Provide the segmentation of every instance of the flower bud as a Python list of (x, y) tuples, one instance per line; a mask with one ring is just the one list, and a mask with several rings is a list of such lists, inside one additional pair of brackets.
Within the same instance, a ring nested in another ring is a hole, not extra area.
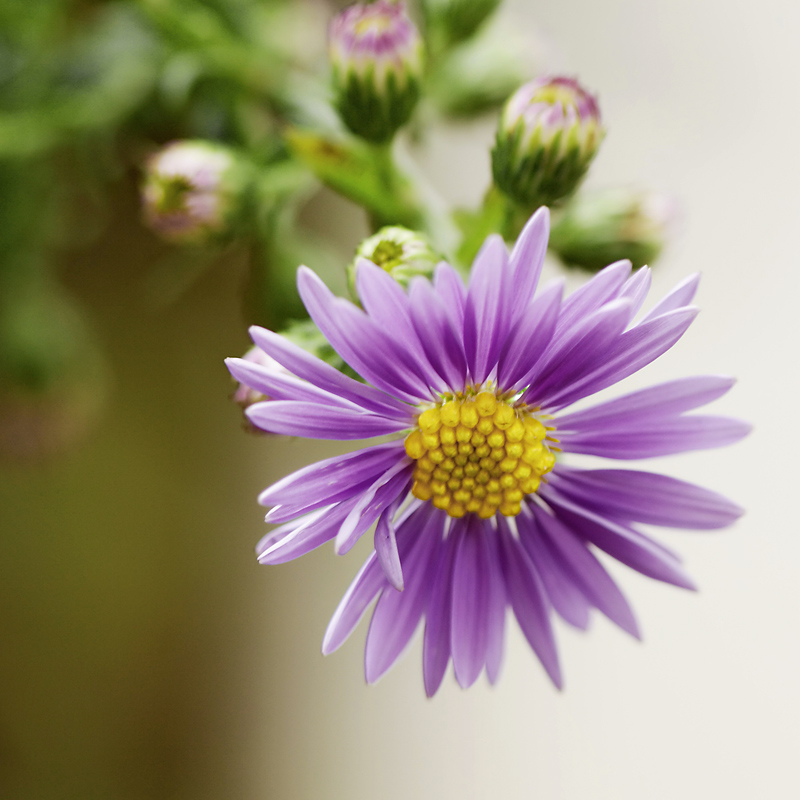
[(422, 44), (418, 31), (407, 15), (403, 3), (379, 0), (371, 5), (352, 5), (334, 18), (329, 28), (329, 52), (332, 65), (336, 107), (343, 121), (352, 132), (371, 142), (380, 143), (389, 141), (400, 127), (407, 122), (419, 97), (423, 55)]
[(422, 234), (400, 226), (387, 226), (362, 242), (357, 248), (354, 260), (347, 268), (349, 288), (353, 296), (357, 298), (356, 277), (359, 259), (367, 259), (387, 272), (406, 289), (411, 279), (417, 276), (432, 278), (435, 267), (444, 258), (435, 251), (427, 238)]
[(652, 263), (659, 256), (670, 228), (675, 218), (675, 201), (667, 195), (621, 188), (579, 195), (567, 205), (561, 217), (554, 220), (551, 230), (550, 247), (567, 263), (592, 271), (596, 271), (611, 263), (623, 259), (630, 259), (635, 267)]
[(582, 88), (575, 79), (561, 77), (544, 77), (526, 83), (511, 96), (503, 109), (492, 155), (492, 168), (495, 184), (510, 198), (528, 210), (543, 205), (552, 205), (571, 193), (585, 174), (602, 140), (604, 132), (596, 99)]
[(166, 146), (148, 160), (142, 190), (143, 214), (147, 225), (169, 242), (185, 244), (203, 244), (224, 240), (231, 230), (241, 209), (248, 182), (246, 172), (236, 156), (227, 148), (206, 141), (178, 141)]

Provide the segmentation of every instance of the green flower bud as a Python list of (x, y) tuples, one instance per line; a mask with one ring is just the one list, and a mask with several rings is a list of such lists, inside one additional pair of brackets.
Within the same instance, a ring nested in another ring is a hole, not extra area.
[(596, 271), (617, 260), (630, 259), (635, 267), (650, 264), (659, 256), (675, 215), (675, 201), (668, 196), (651, 192), (626, 189), (612, 189), (577, 196), (564, 210), (563, 215), (555, 219), (551, 229), (550, 246), (565, 262), (590, 271)]
[(199, 141), (178, 141), (166, 146), (147, 161), (142, 189), (143, 214), (146, 224), (163, 238), (174, 243), (187, 244), (205, 244), (223, 241), (230, 236), (244, 205), (244, 199), (250, 184), (249, 170), (229, 149), (211, 142)]
[(417, 276), (432, 278), (435, 267), (444, 258), (436, 252), (429, 241), (423, 234), (398, 226), (387, 226), (362, 242), (357, 248), (354, 260), (347, 268), (348, 284), (353, 297), (357, 297), (356, 278), (359, 259), (367, 259), (388, 272), (403, 288), (407, 288), (411, 279)]
[(507, 102), (502, 112), (492, 156), (492, 168), (495, 184), (512, 200), (528, 210), (543, 205), (553, 205), (573, 192), (586, 172), (602, 140), (604, 133), (596, 100), (573, 79), (561, 77), (538, 78), (522, 86)]
[(446, 47), (465, 40), (472, 36), (479, 27), (496, 9), (500, 5), (500, 0), (423, 0), (422, 8), (427, 30)]
[(422, 44), (418, 31), (407, 15), (403, 3), (379, 0), (371, 5), (352, 5), (332, 20), (329, 31), (329, 52), (332, 65), (336, 107), (343, 121), (352, 132), (372, 143), (389, 142), (399, 128), (408, 121), (419, 97), (423, 57)]

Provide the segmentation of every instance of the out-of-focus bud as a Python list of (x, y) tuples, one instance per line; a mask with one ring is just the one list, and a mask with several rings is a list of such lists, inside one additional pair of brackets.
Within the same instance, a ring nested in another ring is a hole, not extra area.
[(356, 277), (359, 259), (367, 259), (388, 272), (403, 288), (407, 288), (411, 279), (417, 276), (432, 278), (435, 267), (444, 258), (436, 252), (428, 239), (422, 234), (400, 226), (387, 226), (365, 240), (358, 246), (354, 259), (347, 269), (348, 285), (353, 296), (357, 298)]
[(422, 7), (427, 30), (439, 40), (440, 46), (445, 47), (458, 43), (472, 36), (478, 28), (492, 13), (500, 5), (500, 0), (424, 0)]
[(623, 259), (630, 259), (636, 267), (653, 263), (660, 253), (676, 217), (676, 201), (667, 195), (640, 190), (620, 188), (578, 195), (568, 204), (560, 218), (556, 218), (551, 229), (550, 246), (565, 262), (595, 272), (610, 263)]
[(511, 96), (503, 109), (492, 155), (492, 168), (495, 184), (509, 197), (528, 210), (543, 205), (553, 205), (570, 194), (582, 179), (595, 155), (604, 135), (597, 100), (574, 79), (563, 77), (543, 77), (525, 84)]
[(224, 241), (231, 233), (244, 204), (244, 199), (249, 186), (249, 172), (241, 161), (227, 148), (210, 142), (200, 141), (179, 141), (168, 145), (153, 155), (147, 162), (142, 189), (143, 213), (145, 222), (163, 238), (174, 243), (187, 244), (205, 244)]
[(334, 18), (329, 28), (329, 52), (332, 65), (336, 107), (343, 121), (352, 132), (372, 143), (388, 142), (401, 126), (408, 121), (419, 97), (423, 58), (422, 43), (418, 31), (408, 16), (403, 3), (379, 0), (371, 5), (352, 5)]

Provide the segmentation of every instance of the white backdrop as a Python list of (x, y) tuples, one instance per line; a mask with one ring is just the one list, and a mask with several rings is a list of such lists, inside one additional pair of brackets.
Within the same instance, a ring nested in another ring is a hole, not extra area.
[[(653, 299), (690, 272), (702, 270), (701, 315), (678, 346), (627, 387), (703, 372), (736, 374), (741, 382), (713, 410), (747, 418), (757, 426), (750, 439), (732, 448), (640, 463), (721, 491), (746, 506), (747, 514), (733, 529), (714, 533), (664, 532), (660, 538), (681, 552), (701, 589), (697, 595), (649, 581), (614, 563), (612, 569), (638, 613), (645, 640), (638, 644), (597, 615), (587, 635), (557, 626), (566, 688), (554, 690), (512, 621), (501, 683), (460, 691), (451, 675), (432, 702), (423, 695), (419, 638), (396, 667), (374, 688), (362, 682), (363, 625), (339, 653), (324, 659), (318, 651), (326, 623), (369, 546), (340, 559), (327, 547), (293, 564), (260, 569), (258, 586), (243, 600), (242, 639), (248, 643), (237, 658), (246, 721), (231, 744), (232, 756), (249, 775), (252, 798), (486, 798), (556, 800), (690, 800), (800, 797), (795, 759), (800, 751), (800, 645), (798, 641), (800, 538), (794, 510), (798, 481), (797, 369), (800, 212), (797, 79), (798, 6), (777, 0), (760, 3), (675, 0), (670, 3), (572, 0), (538, 3), (508, 2), (502, 15), (544, 45), (548, 67), (577, 75), (598, 94), (609, 132), (592, 172), (591, 184), (632, 183), (668, 190), (680, 198), (683, 219), (675, 242), (655, 268)], [(486, 183), (493, 125), (489, 121), (468, 131), (438, 131), (422, 161), (433, 180), (453, 202), (476, 203)], [(256, 489), (314, 456), (303, 442), (277, 442), (270, 466), (254, 442), (248, 478)], [(261, 531), (255, 506), (236, 510), (238, 524), (252, 528), (254, 544)], [(325, 445), (316, 454), (333, 454), (337, 447)]]

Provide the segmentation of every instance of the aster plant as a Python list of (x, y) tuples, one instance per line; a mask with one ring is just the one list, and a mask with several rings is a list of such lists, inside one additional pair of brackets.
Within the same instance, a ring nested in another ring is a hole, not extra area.
[(640, 630), (628, 602), (595, 554), (598, 549), (644, 575), (685, 589), (695, 588), (676, 555), (639, 529), (639, 525), (706, 529), (726, 527), (741, 514), (741, 508), (714, 492), (658, 473), (617, 468), (583, 469), (562, 461), (562, 454), (587, 454), (615, 460), (633, 460), (731, 444), (745, 436), (750, 426), (732, 418), (686, 413), (713, 401), (732, 388), (731, 378), (709, 375), (674, 380), (573, 412), (568, 407), (630, 376), (668, 350), (683, 336), (698, 312), (691, 304), (699, 278), (690, 276), (640, 318), (651, 276), (647, 267), (632, 273), (630, 261), (614, 262), (565, 299), (561, 281), (537, 290), (549, 234), (549, 212), (542, 208), (528, 221), (509, 256), (501, 236), (489, 236), (475, 260), (467, 286), (452, 266), (440, 262), (431, 280), (416, 276), (405, 291), (386, 271), (367, 261), (359, 262), (356, 281), (360, 306), (335, 296), (307, 267), (298, 270), (298, 288), (310, 316), (338, 354), (364, 381), (354, 380), (270, 330), (251, 328), (254, 344), (281, 367), (260, 366), (255, 360), (228, 359), (228, 368), (236, 380), (271, 399), (248, 406), (246, 414), (255, 426), (273, 433), (320, 439), (361, 440), (382, 437), (379, 443), (305, 467), (264, 490), (258, 501), (270, 508), (265, 520), (279, 524), (256, 547), (260, 564), (282, 564), (333, 540), (336, 553), (346, 553), (374, 525), (374, 548), (334, 613), (323, 640), (324, 654), (341, 647), (376, 598), (366, 642), (365, 679), (373, 683), (393, 665), (424, 618), (423, 675), (427, 695), (437, 692), (451, 659), (459, 685), (470, 687), (484, 669), (491, 683), (500, 675), (508, 606), (555, 686), (563, 684), (552, 624), (553, 612), (575, 627), (586, 628), (593, 607), (636, 638)]

